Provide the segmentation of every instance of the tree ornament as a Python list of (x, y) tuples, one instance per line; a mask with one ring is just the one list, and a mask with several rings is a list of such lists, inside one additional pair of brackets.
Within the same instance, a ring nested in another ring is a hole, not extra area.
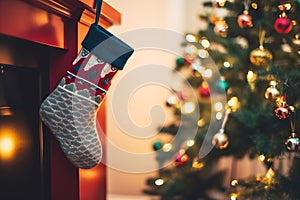
[(283, 95), (281, 96), (279, 96), (275, 101), (277, 107), (280, 107), (285, 100), (285, 96)]
[(300, 35), (298, 34), (296, 34), (292, 41), (293, 43), (294, 44), (300, 46), (300, 36), (299, 38)]
[(227, 0), (214, 0), (214, 5), (218, 7), (224, 7), (225, 4)]
[(221, 80), (218, 80), (216, 84), (216, 88), (218, 92), (223, 92), (225, 91), (226, 93), (229, 88), (229, 85), (227, 81), (226, 82), (225, 77), (221, 76), (220, 79)]
[(238, 20), (237, 21), (240, 28), (249, 28), (253, 27), (252, 17), (250, 16), (248, 11), (249, 11), (250, 0), (244, 0), (244, 6), (245, 10), (242, 12), (244, 13), (238, 16)]
[(176, 154), (175, 157), (175, 161), (174, 161), (176, 166), (180, 166), (184, 164), (189, 160), (189, 156), (185, 153), (181, 154)]
[(192, 69), (192, 75), (195, 77), (200, 77), (203, 71), (204, 71), (204, 67), (203, 67), (200, 59), (198, 58), (197, 57), (191, 65)]
[(185, 63), (187, 65), (189, 65), (194, 61), (198, 54), (198, 48), (194, 45), (192, 44), (188, 44), (185, 48), (186, 55), (185, 53), (184, 57)]
[(250, 62), (254, 65), (260, 67), (265, 67), (272, 61), (273, 57), (273, 55), (266, 49), (261, 45), (257, 48), (251, 51), (250, 56)]
[(226, 124), (228, 120), (229, 115), (231, 111), (230, 109), (227, 109), (225, 112), (224, 120), (223, 120), (221, 128), (217, 133), (213, 136), (212, 143), (213, 144), (215, 148), (222, 149), (226, 149), (229, 144), (229, 140), (228, 136), (224, 133), (224, 129)]
[(263, 45), (266, 32), (264, 29), (259, 29), (259, 47), (251, 51), (250, 54), (249, 58), (251, 63), (256, 66), (261, 67), (267, 67), (270, 62), (272, 61), (273, 57), (273, 55), (266, 49), (265, 49)]
[(238, 180), (235, 179), (231, 181), (231, 186), (235, 187), (238, 186), (239, 183)]
[(199, 88), (198, 87), (199, 95), (202, 97), (209, 97), (210, 95), (209, 86), (208, 88), (208, 83), (205, 81), (204, 80)]
[(250, 71), (247, 72), (246, 78), (251, 90), (253, 91), (255, 88), (255, 82), (257, 78), (257, 74), (254, 72), (250, 70)]
[(238, 18), (238, 24), (240, 28), (249, 28), (253, 27), (252, 17), (249, 15), (247, 10), (246, 10), (242, 13), (244, 14), (239, 15)]
[(285, 142), (285, 144), (288, 150), (291, 151), (296, 151), (298, 149), (299, 145), (299, 139), (297, 135), (295, 135), (297, 134), (293, 132), (292, 134), (291, 132), (291, 134)]
[(280, 119), (284, 119), (288, 118), (291, 114), (292, 112), (290, 108), (287, 104), (285, 100), (283, 102), (282, 100), (281, 106), (277, 107), (275, 110), (275, 115)]
[(177, 105), (178, 103), (178, 98), (173, 94), (172, 94), (168, 96), (166, 100), (166, 105), (167, 107), (171, 107)]
[(275, 81), (271, 81), (270, 84), (270, 86), (266, 89), (265, 94), (265, 98), (268, 100), (275, 100), (280, 96), (280, 92), (279, 91), (276, 87), (276, 83)]
[(153, 143), (153, 148), (155, 151), (161, 149), (163, 146), (162, 142), (158, 141), (157, 141)]
[(280, 14), (278, 20), (277, 18), (274, 24), (274, 28), (277, 32), (281, 34), (285, 34), (289, 33), (292, 29), (293, 25), (290, 19), (287, 17), (286, 12), (286, 11), (290, 10), (292, 6), (291, 3), (285, 3), (278, 6), (279, 10), (283, 12)]
[(224, 20), (218, 20), (213, 24), (215, 25), (214, 28), (214, 32), (218, 35), (222, 37), (227, 37), (228, 29), (228, 25), (226, 21)]
[(192, 167), (195, 169), (200, 169), (204, 167), (205, 163), (200, 161), (197, 157), (193, 160)]
[(232, 112), (236, 112), (236, 110), (240, 107), (240, 103), (238, 97), (234, 96), (232, 97), (231, 97), (227, 103), (228, 107), (230, 108)]
[(291, 20), (286, 16), (285, 12), (282, 12), (282, 16), (281, 14), (280, 17), (276, 19), (275, 24), (274, 22), (274, 27), (277, 32), (281, 34), (285, 34), (289, 33), (292, 29), (293, 26)]
[(236, 193), (231, 193), (230, 195), (230, 199), (233, 200), (237, 200), (238, 198), (238, 194)]
[(288, 106), (285, 106), (283, 105), (275, 109), (275, 115), (280, 119), (285, 119), (289, 117), (291, 113), (291, 112)]
[(226, 148), (228, 146), (229, 142), (228, 136), (224, 133), (224, 129), (221, 129), (213, 136), (212, 143), (215, 147), (215, 148), (222, 149)]
[(181, 67), (185, 65), (185, 61), (184, 58), (180, 57), (179, 56), (176, 60), (176, 65), (179, 67)]
[(290, 151), (294, 151), (298, 150), (299, 144), (299, 138), (295, 132), (296, 120), (296, 115), (295, 111), (296, 112), (294, 108), (292, 106), (292, 109), (291, 109), (293, 113), (294, 117), (291, 117), (290, 120), (290, 124), (292, 133), (291, 134), (287, 139), (285, 142), (285, 144), (288, 150)]
[(286, 53), (292, 53), (293, 50), (291, 46), (287, 43), (283, 43), (281, 46), (282, 51)]
[(292, 6), (291, 3), (287, 3), (289, 2), (278, 5), (279, 10), (284, 12), (291, 9)]

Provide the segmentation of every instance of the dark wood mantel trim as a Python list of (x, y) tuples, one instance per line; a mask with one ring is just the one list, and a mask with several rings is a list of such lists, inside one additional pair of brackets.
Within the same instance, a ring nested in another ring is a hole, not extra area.
[[(72, 19), (88, 25), (94, 23), (95, 15), (95, 10), (92, 4), (85, 0), (77, 1), (79, 0), (23, 0), (35, 6), (43, 9), (54, 14)], [(121, 23), (121, 14), (106, 2), (103, 2), (101, 15), (100, 20), (100, 24), (106, 27), (112, 26), (112, 25)]]
[(83, 7), (82, 3), (78, 1), (69, 1), (51, 0), (23, 0), (39, 8), (41, 8), (47, 11), (57, 15), (62, 16), (76, 20), (77, 19), (80, 17)]

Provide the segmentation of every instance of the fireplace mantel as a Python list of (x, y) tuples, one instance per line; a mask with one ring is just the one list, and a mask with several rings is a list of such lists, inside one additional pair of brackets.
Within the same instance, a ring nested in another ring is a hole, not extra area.
[[(81, 42), (86, 34), (91, 24), (94, 23), (95, 17), (94, 0), (0, 0), (0, 63), (3, 65), (12, 65), (16, 67), (33, 67), (37, 72), (42, 74), (40, 79), (41, 97), (40, 101), (48, 95), (57, 85), (66, 72), (81, 47)], [(43, 171), (42, 186), (43, 200), (106, 200), (106, 169), (104, 165), (100, 164), (96, 167), (90, 170), (80, 170), (76, 168), (67, 160), (54, 137), (46, 127), (41, 128), (41, 160)], [(100, 20), (98, 23), (105, 28), (121, 23), (121, 14), (111, 6), (105, 2), (103, 2)], [(105, 121), (106, 109), (104, 100), (97, 115), (99, 124), (101, 125), (101, 131), (106, 132)]]
[[(92, 23), (94, 23), (95, 15), (94, 5), (94, 1), (90, 0), (61, 0), (24, 0), (36, 6), (44, 9), (59, 15), (90, 25)], [(116, 24), (120, 24), (121, 20), (121, 16), (119, 12), (105, 2), (103, 2), (101, 15), (100, 19), (100, 23), (103, 27), (107, 28), (111, 26)]]
[[(65, 26), (67, 20), (76, 22), (80, 25), (89, 27), (88, 26), (94, 22), (95, 16), (94, 1), (90, 0), (22, 0), (24, 1), (16, 0), (10, 0), (8, 1), (0, 1), (0, 6), (1, 10), (0, 15), (0, 34), (11, 36), (18, 38), (27, 40), (46, 45), (64, 49), (68, 49), (68, 45), (65, 41)], [(111, 6), (105, 2), (103, 2), (100, 20), (99, 24), (105, 28), (122, 23), (121, 22), (121, 14)]]

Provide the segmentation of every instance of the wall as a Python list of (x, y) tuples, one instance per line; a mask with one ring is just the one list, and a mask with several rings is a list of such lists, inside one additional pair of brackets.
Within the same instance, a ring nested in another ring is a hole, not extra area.
[[(161, 110), (157, 113), (153, 112), (152, 108), (156, 105), (160, 107), (164, 106), (165, 99), (169, 91), (167, 88), (153, 84), (149, 84), (138, 88), (133, 91), (130, 88), (132, 83), (125, 80), (128, 73), (132, 73), (134, 69), (148, 65), (157, 64), (168, 67), (173, 67), (176, 56), (163, 51), (151, 48), (139, 48), (133, 55), (128, 62), (124, 70), (115, 78), (107, 96), (108, 104), (107, 126), (108, 138), (114, 145), (125, 151), (136, 153), (143, 153), (152, 152), (152, 144), (155, 140), (156, 128), (166, 120), (166, 124), (170, 117), (168, 113), (162, 113)], [(122, 13), (122, 24), (119, 26), (115, 26), (109, 29), (113, 33), (117, 35), (132, 46), (135, 47), (139, 38), (147, 37), (147, 40), (157, 41), (161, 41), (161, 38), (156, 38), (149, 35), (137, 35), (137, 40), (128, 39), (127, 35), (135, 34), (139, 30), (149, 28), (169, 29), (183, 34), (185, 30), (186, 5), (185, 0), (129, 0), (125, 1), (113, 0), (106, 1)], [(115, 169), (119, 167), (111, 166), (108, 170), (108, 193), (116, 194), (135, 195), (140, 195), (145, 187), (145, 182), (147, 178), (155, 174), (155, 171), (151, 172), (140, 173), (124, 172), (123, 168)], [(128, 127), (119, 127), (114, 116), (119, 113), (111, 108), (110, 102), (114, 101), (113, 97), (118, 91), (120, 85), (124, 86), (126, 92), (131, 93), (130, 97), (123, 100), (128, 102), (128, 111), (131, 119), (123, 119), (133, 121), (141, 132), (131, 132), (127, 131)], [(116, 156), (109, 147), (107, 150), (109, 160), (119, 160), (125, 164), (130, 161), (123, 157)], [(173, 48), (180, 48), (180, 41), (175, 40)], [(148, 162), (154, 165), (157, 164), (153, 156)], [(145, 164), (146, 163), (130, 163), (137, 166)], [(147, 132), (143, 131), (147, 125)], [(165, 114), (165, 117), (160, 117)]]

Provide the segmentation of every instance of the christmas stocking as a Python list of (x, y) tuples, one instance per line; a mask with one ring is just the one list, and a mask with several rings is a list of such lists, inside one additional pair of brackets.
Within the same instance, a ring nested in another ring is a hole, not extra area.
[(94, 167), (100, 162), (102, 154), (102, 148), (96, 128), (96, 114), (102, 100), (109, 88), (112, 79), (118, 70), (122, 70), (126, 62), (133, 52), (133, 49), (119, 39), (103, 28), (97, 25), (99, 18), (102, 1), (97, 1), (96, 23), (91, 26), (88, 33), (82, 43), (82, 48), (72, 64), (72, 70), (68, 71), (54, 91), (42, 102), (40, 109), (40, 115), (42, 120), (51, 130), (56, 137), (66, 157), (77, 167), (86, 169)]

